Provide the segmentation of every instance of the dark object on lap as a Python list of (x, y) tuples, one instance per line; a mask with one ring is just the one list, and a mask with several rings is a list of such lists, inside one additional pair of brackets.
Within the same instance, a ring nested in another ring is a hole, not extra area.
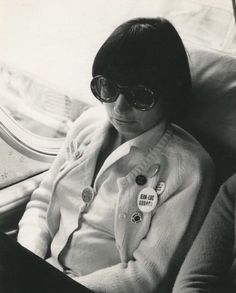
[(35, 255), (7, 236), (0, 232), (0, 292), (3, 293), (54, 293), (76, 293), (80, 293), (93, 292), (74, 281), (39, 257)]

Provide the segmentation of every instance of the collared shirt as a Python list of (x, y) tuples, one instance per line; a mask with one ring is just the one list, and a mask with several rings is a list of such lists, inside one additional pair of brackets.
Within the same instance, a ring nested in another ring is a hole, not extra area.
[[(94, 191), (96, 196), (85, 213), (83, 213), (79, 226), (69, 238), (65, 247), (59, 257), (59, 261), (65, 269), (79, 276), (88, 274), (103, 268), (118, 264), (121, 260), (116, 244), (114, 233), (114, 220), (116, 212), (116, 206), (118, 190), (117, 179), (125, 176), (141, 162), (147, 154), (149, 149), (155, 145), (164, 133), (167, 124), (163, 121), (161, 123), (135, 138), (124, 143), (114, 150), (106, 159), (97, 175), (94, 184)], [(56, 259), (50, 259), (50, 263), (57, 263)], [(125, 213), (120, 213), (119, 217), (125, 217)], [(106, 138), (106, 130), (103, 137)], [(60, 235), (57, 235), (56, 239), (60, 238)], [(56, 245), (55, 240), (52, 247)], [(53, 258), (53, 250), (52, 255)]]

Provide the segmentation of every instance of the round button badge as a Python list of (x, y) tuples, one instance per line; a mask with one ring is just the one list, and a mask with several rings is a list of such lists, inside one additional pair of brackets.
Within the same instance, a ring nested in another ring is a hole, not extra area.
[(156, 191), (158, 195), (161, 195), (164, 191), (166, 186), (165, 182), (161, 181), (159, 182), (158, 183), (156, 187)]
[(135, 180), (138, 185), (142, 185), (146, 184), (147, 180), (147, 178), (143, 175), (138, 175)]
[(86, 204), (91, 202), (93, 200), (94, 196), (94, 191), (92, 187), (91, 186), (87, 186), (89, 187), (84, 188), (82, 192), (82, 199)]
[(142, 189), (138, 195), (137, 200), (137, 205), (140, 211), (144, 212), (145, 213), (150, 212), (154, 210), (158, 202), (158, 196), (156, 192), (153, 188), (149, 187), (145, 187), (147, 188)]
[(151, 166), (148, 170), (147, 174), (149, 178), (151, 178), (155, 176), (159, 171), (160, 170), (160, 166), (159, 164), (155, 164)]

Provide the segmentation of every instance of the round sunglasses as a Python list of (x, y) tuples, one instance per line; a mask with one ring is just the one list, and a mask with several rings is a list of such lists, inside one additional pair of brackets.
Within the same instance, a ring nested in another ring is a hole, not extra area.
[(109, 103), (115, 102), (120, 94), (123, 93), (129, 104), (131, 106), (141, 111), (145, 111), (149, 110), (153, 108), (157, 101), (157, 92), (153, 90), (142, 85), (130, 86), (121, 86), (109, 79), (101, 75), (94, 77), (91, 82), (90, 86), (93, 94), (96, 98), (102, 102)]

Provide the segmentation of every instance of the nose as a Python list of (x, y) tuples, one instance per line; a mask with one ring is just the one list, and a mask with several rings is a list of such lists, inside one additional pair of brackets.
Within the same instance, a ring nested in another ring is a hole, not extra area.
[(131, 109), (131, 107), (128, 102), (123, 93), (120, 93), (117, 99), (114, 103), (114, 111), (119, 114), (120, 113), (125, 113), (130, 111)]

